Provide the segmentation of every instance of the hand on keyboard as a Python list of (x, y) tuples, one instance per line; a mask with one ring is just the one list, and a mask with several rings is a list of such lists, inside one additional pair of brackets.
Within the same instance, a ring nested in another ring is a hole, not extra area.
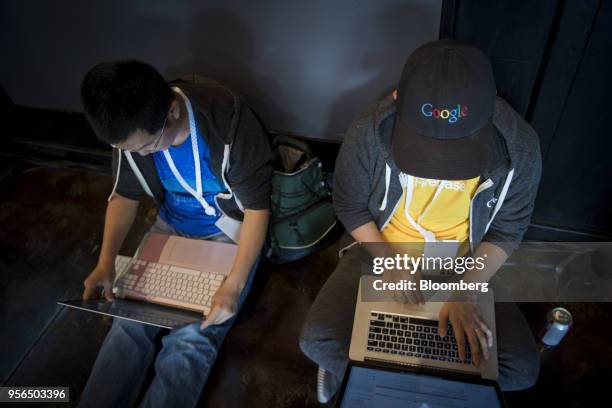
[(115, 299), (112, 291), (112, 287), (115, 275), (115, 265), (111, 263), (107, 264), (100, 262), (96, 267), (84, 281), (84, 289), (82, 297), (86, 300), (100, 298), (101, 296), (99, 289), (101, 286), (103, 289), (103, 296), (109, 301)]
[(211, 325), (221, 324), (237, 314), (239, 297), (241, 292), (241, 287), (229, 279), (226, 279), (216, 292), (212, 299), (210, 313), (205, 318), (200, 327), (202, 330)]
[(447, 323), (449, 320), (452, 326), (458, 347), (459, 357), (463, 362), (466, 358), (465, 347), (467, 337), (471, 354), (472, 361), (477, 367), (480, 363), (481, 354), (484, 359), (489, 359), (489, 349), (493, 344), (493, 337), (491, 331), (483, 320), (477, 305), (469, 302), (446, 302), (440, 310), (439, 317), (439, 326), (438, 331), (441, 337), (447, 336)]

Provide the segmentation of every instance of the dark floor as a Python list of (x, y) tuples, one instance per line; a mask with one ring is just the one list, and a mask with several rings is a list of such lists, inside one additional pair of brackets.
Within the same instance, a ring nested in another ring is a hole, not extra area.
[[(54, 303), (61, 298), (74, 298), (80, 296), (83, 280), (95, 264), (99, 250), (107, 195), (111, 187), (111, 179), (107, 175), (57, 168), (18, 167), (0, 183), (0, 269), (2, 273), (0, 284), (0, 376), (3, 385), (44, 386), (71, 386), (71, 401), (77, 401), (111, 320), (82, 312), (59, 309)], [(265, 264), (259, 271), (255, 286), (236, 323), (226, 340), (200, 404), (207, 407), (316, 407), (315, 384), (316, 366), (303, 356), (298, 347), (298, 335), (308, 308), (337, 261), (335, 245), (321, 253), (292, 264), (273, 268)], [(577, 323), (566, 339), (544, 363), (538, 384), (531, 390), (506, 394), (510, 406), (598, 406), (607, 399), (606, 384), (612, 373), (611, 304), (568, 304)], [(149, 201), (143, 204), (135, 227), (129, 236), (121, 253), (130, 254), (156, 215)], [(535, 332), (552, 304), (520, 304)]]

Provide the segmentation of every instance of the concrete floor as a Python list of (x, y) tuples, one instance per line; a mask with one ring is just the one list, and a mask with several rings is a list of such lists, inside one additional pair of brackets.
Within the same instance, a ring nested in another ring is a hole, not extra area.
[[(58, 299), (80, 297), (83, 280), (95, 264), (99, 250), (107, 194), (111, 188), (111, 180), (107, 175), (57, 168), (19, 167), (0, 183), (0, 267), (2, 278), (0, 282), (0, 376), (3, 385), (54, 386), (71, 386), (71, 406), (77, 401), (110, 323), (110, 319), (78, 311), (63, 310), (54, 304)], [(234, 327), (227, 338), (201, 400), (202, 407), (317, 407), (315, 391), (316, 366), (303, 356), (298, 347), (298, 335), (306, 314), (319, 289), (335, 266), (337, 244), (322, 252), (292, 264), (272, 268), (268, 264), (260, 268), (255, 285)], [(605, 398), (607, 381), (612, 373), (612, 327), (609, 323), (612, 306), (603, 304), (568, 304), (577, 323), (562, 344), (545, 360), (538, 384), (530, 390), (506, 394), (509, 406), (594, 406), (596, 400)], [(121, 253), (130, 254), (157, 214), (150, 201), (142, 204), (135, 227), (128, 237)], [(551, 304), (531, 303), (520, 305), (535, 333)]]

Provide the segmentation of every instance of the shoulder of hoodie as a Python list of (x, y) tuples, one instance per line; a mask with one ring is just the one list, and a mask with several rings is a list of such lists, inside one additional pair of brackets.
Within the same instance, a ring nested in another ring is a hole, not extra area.
[(495, 102), (495, 111), (493, 119), (494, 125), (502, 135), (505, 141), (511, 160), (518, 165), (536, 165), (541, 162), (540, 143), (538, 135), (530, 124), (526, 122), (524, 118), (514, 110), (506, 100), (498, 96)]
[(237, 125), (234, 120), (240, 117), (240, 113), (245, 103), (242, 95), (232, 89), (213, 79), (194, 74), (193, 75), (185, 76), (176, 80), (170, 81), (169, 85), (178, 87), (184, 92), (192, 103), (193, 109), (198, 111), (198, 113), (204, 116), (209, 125), (215, 128), (219, 137), (223, 138), (225, 143), (232, 143), (234, 135), (232, 127)]
[(396, 110), (394, 98), (390, 95), (367, 106), (353, 121), (345, 135), (344, 141), (358, 144), (371, 150), (379, 151), (381, 142), (378, 130), (381, 123), (386, 119), (395, 114)]

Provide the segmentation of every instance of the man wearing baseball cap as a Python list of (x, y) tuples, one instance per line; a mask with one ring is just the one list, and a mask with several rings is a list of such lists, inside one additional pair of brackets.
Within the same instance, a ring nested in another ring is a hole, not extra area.
[[(319, 293), (308, 315), (300, 341), (303, 352), (319, 365), (318, 398), (320, 402), (327, 402), (337, 391), (346, 368), (360, 273), (373, 256), (385, 256), (384, 245), (355, 245), (355, 243), (421, 243), (457, 242), (455, 255), (464, 255), (469, 251), (474, 258), (487, 254), (483, 270), (469, 270), (462, 278), (467, 281), (486, 282), (493, 276), (522, 239), (530, 220), (541, 172), (539, 141), (534, 131), (506, 101), (497, 96), (493, 72), (487, 56), (477, 48), (451, 40), (441, 40), (423, 45), (409, 57), (404, 67), (397, 91), (365, 110), (353, 123), (346, 134), (336, 162), (334, 189), (334, 205), (338, 216), (349, 234), (345, 236), (343, 255), (334, 271)], [(495, 307), (499, 372), (498, 381), (503, 391), (529, 388), (536, 382), (539, 370), (539, 357), (533, 337), (522, 314), (514, 303), (497, 303)], [(439, 334), (446, 335), (447, 321), (452, 325), (462, 361), (466, 356), (462, 346), (469, 345), (474, 365), (488, 358), (492, 341), (492, 332), (482, 320), (477, 306), (470, 302), (448, 301), (441, 308)], [(414, 290), (404, 298), (413, 303), (423, 303), (422, 295)], [(385, 279), (398, 280), (393, 270)], [(408, 279), (419, 279), (417, 273)]]

